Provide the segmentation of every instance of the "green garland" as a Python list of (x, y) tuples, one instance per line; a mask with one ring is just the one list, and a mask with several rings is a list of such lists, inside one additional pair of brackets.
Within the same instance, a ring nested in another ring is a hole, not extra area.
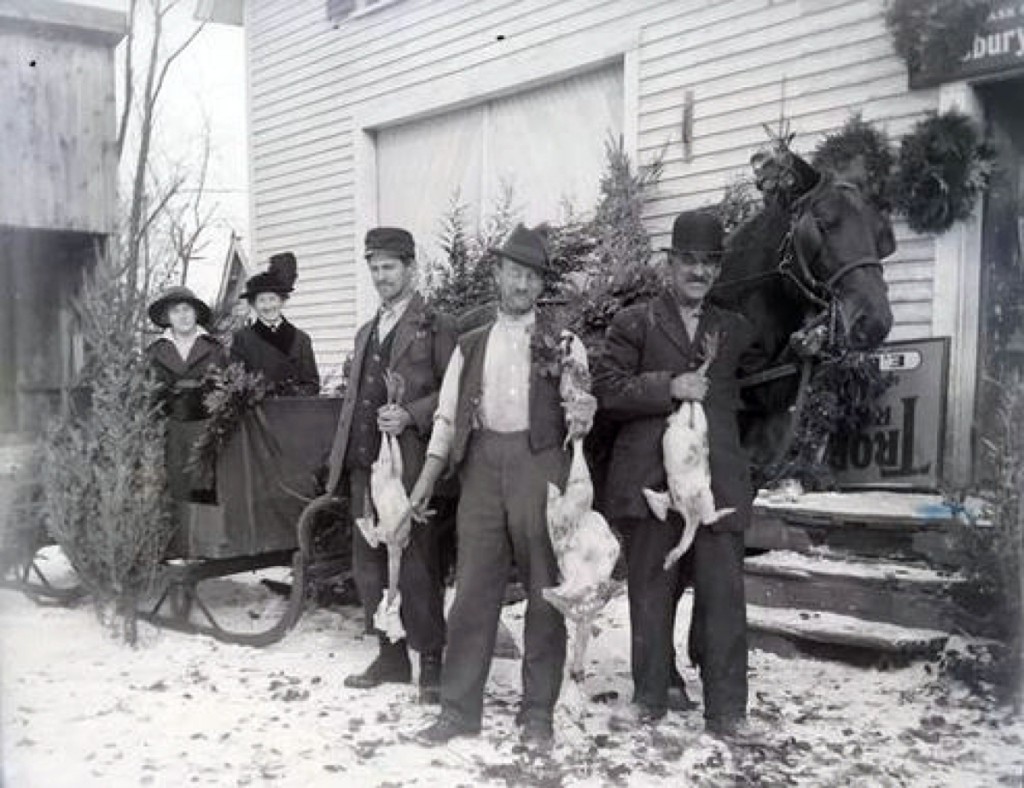
[(808, 491), (835, 488), (835, 478), (828, 461), (828, 444), (833, 435), (858, 433), (871, 425), (878, 400), (895, 382), (895, 375), (881, 372), (877, 357), (871, 353), (851, 350), (838, 342), (824, 355), (811, 374), (802, 408), (796, 415), (797, 422), (788, 452), (782, 460), (766, 469), (765, 476), (770, 483), (785, 479), (798, 479)]
[(192, 448), (187, 467), (192, 470), (210, 467), (215, 461), (218, 454), (237, 431), (243, 417), (255, 409), (270, 393), (270, 387), (261, 373), (248, 373), (241, 363), (234, 363), (223, 369), (211, 369), (204, 381), (210, 388), (203, 400), (209, 415), (203, 432)]
[(940, 114), (933, 114), (916, 124), (913, 131), (902, 139), (893, 186), (893, 201), (914, 231), (925, 233), (942, 233), (957, 221), (966, 219), (971, 215), (976, 199), (988, 186), (995, 156), (994, 151), (981, 137), (970, 118), (956, 110)]
[(886, 23), (892, 36), (895, 50), (906, 63), (910, 71), (940, 74), (947, 72), (969, 51), (974, 36), (991, 10), (992, 0), (893, 0), (886, 14)]

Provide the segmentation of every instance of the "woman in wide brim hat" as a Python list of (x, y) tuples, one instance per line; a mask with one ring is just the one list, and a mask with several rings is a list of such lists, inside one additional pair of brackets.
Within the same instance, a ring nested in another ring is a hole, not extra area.
[(310, 337), (282, 316), (281, 311), (285, 302), (293, 291), (297, 273), (296, 259), (291, 252), (271, 256), (269, 269), (250, 278), (240, 298), (247, 300), (256, 314), (256, 321), (234, 332), (232, 339), (231, 355), (234, 360), (241, 362), (248, 371), (262, 374), (275, 394), (313, 396), (319, 393), (320, 379)]
[(208, 415), (203, 400), (208, 389), (207, 376), (211, 368), (223, 367), (227, 362), (227, 351), (203, 326), (209, 324), (212, 314), (210, 307), (185, 286), (175, 286), (166, 290), (149, 305), (148, 312), (150, 319), (165, 331), (145, 349), (157, 386), (157, 397), (168, 420), (166, 439), (166, 461), (169, 486), (172, 498), (180, 500), (207, 501), (214, 495), (212, 469), (190, 471), (186, 469), (193, 444), (201, 435)]
[(166, 329), (170, 327), (168, 312), (169, 308), (180, 303), (190, 304), (195, 311), (197, 325), (207, 327), (212, 317), (212, 312), (209, 306), (195, 295), (189, 288), (182, 286), (173, 286), (162, 292), (148, 307), (148, 315), (153, 323), (162, 328)]

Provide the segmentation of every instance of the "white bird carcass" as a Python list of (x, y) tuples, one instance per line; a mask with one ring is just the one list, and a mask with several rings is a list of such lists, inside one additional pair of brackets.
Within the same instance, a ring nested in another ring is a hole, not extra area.
[[(401, 451), (397, 438), (383, 433), (379, 453), (371, 469), (370, 480), (370, 495), (373, 507), (367, 506), (365, 516), (357, 519), (357, 525), (371, 547), (385, 545), (388, 555), (388, 587), (379, 604), (374, 616), (374, 627), (386, 635), (393, 643), (406, 636), (400, 615), (401, 595), (398, 587), (402, 553), (409, 542), (412, 510), (402, 481), (403, 467)], [(399, 375), (388, 372), (387, 379), (389, 404), (400, 401), (404, 385)]]
[[(685, 522), (680, 542), (666, 555), (663, 568), (668, 569), (690, 548), (700, 524), (710, 524), (734, 512), (733, 508), (716, 509), (711, 487), (708, 434), (708, 426), (705, 412), (700, 402), (684, 401), (668, 419), (662, 442), (664, 464), (667, 480), (668, 492), (658, 492), (645, 488), (643, 493), (651, 510), (658, 519), (664, 521), (670, 509), (679, 512)], [(705, 372), (713, 359), (717, 346), (717, 337), (709, 336), (706, 345), (706, 358), (700, 371)]]
[[(620, 546), (604, 517), (593, 509), (593, 485), (582, 447), (582, 436), (572, 440), (572, 456), (569, 476), (564, 492), (552, 483), (548, 485), (547, 517), (549, 534), (562, 578), (561, 585), (543, 590), (544, 598), (564, 615), (575, 627), (570, 675), (579, 682), (583, 676), (585, 652), (594, 622), (601, 609), (621, 588), (622, 583), (610, 579), (620, 553)], [(567, 352), (563, 352), (563, 369), (560, 388), (563, 400), (568, 403), (582, 397), (589, 397), (589, 377), (585, 369), (572, 361)]]
[(577, 681), (582, 680), (584, 673), (584, 657), (594, 621), (607, 602), (621, 589), (623, 583), (610, 579), (620, 553), (620, 545), (603, 516), (592, 509), (593, 487), (582, 449), (582, 439), (573, 441), (573, 456), (569, 479), (564, 494), (553, 484), (549, 484), (547, 511), (549, 532), (562, 579), (561, 585), (543, 590), (543, 596), (575, 626), (570, 674)]

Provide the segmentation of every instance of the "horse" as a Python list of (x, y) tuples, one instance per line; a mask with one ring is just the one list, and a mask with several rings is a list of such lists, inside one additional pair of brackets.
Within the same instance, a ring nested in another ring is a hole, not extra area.
[(763, 209), (732, 232), (726, 240), (721, 273), (709, 300), (744, 315), (754, 326), (766, 367), (742, 381), (744, 408), (740, 415), (742, 440), (756, 469), (781, 461), (792, 436), (789, 413), (808, 374), (811, 354), (827, 332), (851, 350), (870, 351), (880, 346), (894, 323), (881, 261), (896, 251), (891, 222), (862, 195), (857, 187), (830, 174), (818, 171), (798, 156), (784, 148), (752, 157), (758, 185), (764, 196)]

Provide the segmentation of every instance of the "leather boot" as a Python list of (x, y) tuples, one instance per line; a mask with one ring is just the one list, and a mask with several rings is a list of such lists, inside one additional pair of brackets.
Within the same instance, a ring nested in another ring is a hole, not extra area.
[(441, 652), (421, 653), (420, 662), (419, 691), (419, 703), (424, 704), (435, 705), (440, 703), (440, 691), (442, 660)]
[(361, 689), (371, 689), (383, 683), (411, 683), (411, 666), (405, 640), (401, 640), (396, 643), (392, 643), (385, 637), (381, 635), (378, 655), (363, 673), (350, 675), (343, 681), (346, 687)]

